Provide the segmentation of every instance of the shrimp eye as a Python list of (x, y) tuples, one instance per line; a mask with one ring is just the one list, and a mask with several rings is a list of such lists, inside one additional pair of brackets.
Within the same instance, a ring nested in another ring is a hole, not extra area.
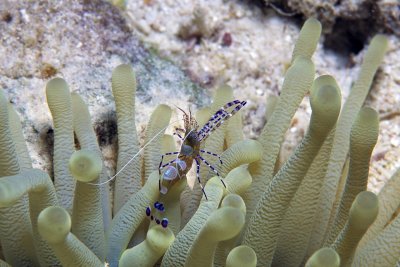
[(192, 131), (187, 138), (190, 140), (196, 140), (197, 138), (197, 136), (195, 132), (193, 131)]
[(186, 156), (189, 156), (193, 154), (193, 148), (191, 146), (187, 145), (182, 145), (180, 153)]

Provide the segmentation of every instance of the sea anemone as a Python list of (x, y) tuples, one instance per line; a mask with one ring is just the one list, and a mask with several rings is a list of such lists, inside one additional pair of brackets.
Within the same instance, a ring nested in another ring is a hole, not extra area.
[[(201, 183), (205, 184), (203, 193), (198, 182), (193, 189), (188, 188), (186, 176), (178, 177), (161, 195), (159, 186), (164, 174), (158, 170), (161, 154), (177, 150), (172, 135), (162, 134), (170, 122), (171, 108), (160, 104), (152, 114), (146, 131), (145, 146), (140, 147), (134, 121), (135, 107), (136, 77), (130, 65), (119, 65), (112, 73), (112, 89), (116, 104), (118, 132), (117, 174), (109, 178), (92, 128), (87, 106), (78, 94), (70, 92), (67, 84), (62, 78), (54, 78), (47, 83), (46, 94), (54, 125), (54, 176), (52, 180), (46, 172), (32, 168), (17, 116), (12, 106), (7, 101), (4, 92), (0, 90), (0, 159), (0, 216), (1, 266), (105, 266), (155, 266), (271, 266), (394, 266), (400, 259), (398, 201), (399, 171), (389, 181), (378, 196), (366, 190), (370, 157), (378, 136), (378, 114), (372, 108), (362, 106), (387, 46), (387, 39), (383, 35), (374, 36), (364, 58), (359, 77), (342, 108), (340, 90), (333, 76), (323, 75), (314, 80), (315, 72), (311, 58), (316, 48), (321, 31), (321, 23), (311, 18), (305, 22), (294, 50), (290, 66), (287, 70), (279, 98), (267, 102), (267, 123), (256, 141), (243, 138), (240, 112), (235, 115), (213, 132), (200, 146), (206, 150), (220, 155), (221, 165), (217, 157), (208, 159), (222, 178), (212, 176), (206, 165), (200, 171)], [(307, 134), (287, 161), (281, 164), (278, 159), (284, 135), (299, 104), (308, 92), (313, 112)], [(217, 89), (212, 107), (199, 110), (195, 116), (200, 127), (226, 103), (234, 100), (233, 91), (228, 85)]]

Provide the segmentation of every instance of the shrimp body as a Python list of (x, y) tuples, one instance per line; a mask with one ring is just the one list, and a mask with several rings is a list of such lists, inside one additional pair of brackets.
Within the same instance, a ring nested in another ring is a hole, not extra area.
[[(200, 162), (202, 162), (208, 166), (216, 175), (220, 177), (222, 184), (226, 186), (217, 170), (202, 157), (201, 153), (205, 153), (217, 157), (222, 165), (222, 161), (220, 156), (214, 153), (200, 149), (201, 142), (203, 141), (226, 120), (228, 119), (241, 109), (246, 103), (246, 101), (235, 100), (228, 103), (215, 112), (214, 114), (200, 130), (198, 130), (199, 127), (194, 117), (192, 117), (191, 112), (187, 113), (179, 108), (183, 113), (184, 129), (176, 128), (174, 135), (176, 135), (181, 139), (182, 143), (180, 151), (164, 153), (162, 156), (159, 168), (160, 175), (163, 169), (165, 169), (159, 183), (159, 188), (161, 193), (165, 194), (168, 190), (163, 183), (165, 181), (171, 186), (186, 175), (191, 168), (195, 160), (197, 168), (196, 172), (197, 178), (206, 200), (207, 197), (200, 179)], [(177, 155), (176, 158), (165, 164), (163, 164), (163, 158), (167, 155)], [(184, 137), (181, 136), (178, 131), (184, 132)], [(229, 113), (228, 109), (232, 107), (233, 107)]]

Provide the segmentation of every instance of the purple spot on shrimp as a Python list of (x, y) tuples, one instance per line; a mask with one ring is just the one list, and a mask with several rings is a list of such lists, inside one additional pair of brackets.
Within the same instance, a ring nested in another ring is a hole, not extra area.
[(151, 209), (152, 208), (148, 207), (146, 209), (146, 215), (149, 216), (151, 215)]
[(162, 204), (157, 201), (157, 202), (154, 203), (154, 208), (159, 209), (159, 208)]
[(161, 186), (160, 191), (161, 194), (165, 194), (169, 191), (168, 190), (165, 186)]
[(177, 169), (175, 167), (171, 166), (167, 166), (165, 169), (163, 176), (164, 179), (167, 180), (173, 180), (177, 177), (178, 173)]
[(155, 219), (155, 222), (158, 224), (160, 224), (160, 220), (159, 219)]
[(177, 160), (176, 163), (178, 167), (178, 169), (182, 170), (182, 171), (186, 169), (187, 166), (185, 161), (181, 160)]
[(162, 227), (165, 228), (168, 226), (168, 219), (167, 218), (163, 218), (161, 222)]

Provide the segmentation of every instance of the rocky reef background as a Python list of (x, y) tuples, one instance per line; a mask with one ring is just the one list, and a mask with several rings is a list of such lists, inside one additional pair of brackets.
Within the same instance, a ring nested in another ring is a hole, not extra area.
[[(301, 24), (305, 17), (315, 16), (323, 23), (324, 35), (313, 58), (319, 75), (327, 73), (336, 77), (345, 98), (357, 75), (365, 46), (375, 33), (385, 33), (389, 36), (390, 47), (378, 74), (367, 102), (379, 112), (381, 121), (378, 143), (373, 152), (369, 188), (377, 192), (400, 164), (400, 117), (400, 37), (399, 26), (400, 8), (397, 1), (244, 1), (204, 0), (188, 1), (157, 0), (127, 1), (124, 9), (118, 8), (109, 2), (96, 0), (41, 1), (7, 0), (0, 3), (0, 87), (4, 89), (23, 120), (24, 134), (27, 140), (34, 166), (49, 171), (53, 138), (50, 114), (45, 101), (45, 84), (51, 78), (58, 76), (68, 81), (71, 91), (77, 91), (87, 101), (103, 151), (111, 167), (115, 158), (116, 122), (114, 102), (111, 95), (110, 80), (112, 69), (122, 63), (131, 63), (137, 73), (138, 89), (136, 116), (139, 133), (143, 133), (151, 111), (157, 105), (162, 103), (187, 109), (190, 105), (194, 110), (208, 103), (216, 86), (226, 83), (233, 87), (238, 98), (247, 100), (248, 104), (244, 112), (246, 136), (256, 137), (265, 123), (265, 97), (278, 94)], [(305, 133), (311, 111), (305, 99), (294, 118), (283, 147), (282, 160), (286, 158)], [(178, 119), (180, 114), (173, 115)]]

